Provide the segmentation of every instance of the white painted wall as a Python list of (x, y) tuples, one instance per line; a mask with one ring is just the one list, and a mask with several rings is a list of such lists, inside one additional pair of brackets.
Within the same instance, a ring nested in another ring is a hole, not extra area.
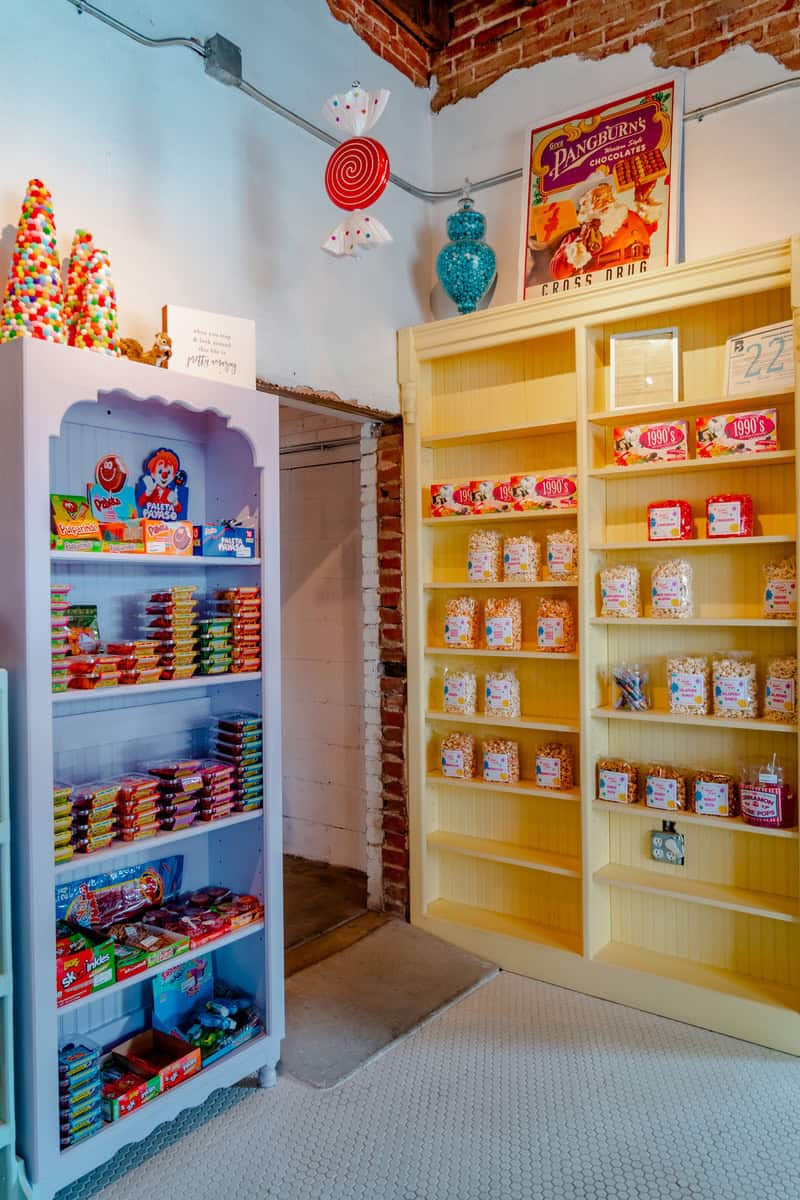
[(283, 764), (284, 848), (287, 853), (365, 870), (367, 850), (365, 801), (364, 710), (360, 424), (350, 425), (323, 414), (302, 412), (282, 407), (281, 412), (281, 445), (298, 446), (313, 441), (354, 437), (360, 442), (346, 450), (284, 455), (281, 462), (282, 635), (283, 655)]
[[(685, 191), (684, 220), (686, 259), (697, 259), (788, 236), (800, 230), (800, 158), (794, 150), (800, 125), (800, 92), (799, 88), (685, 125)], [(456, 187), (466, 176), (476, 180), (523, 165), (526, 130), (565, 109), (576, 111), (608, 96), (620, 96), (666, 74), (652, 66), (649, 49), (643, 45), (632, 52), (595, 63), (570, 56), (509, 73), (474, 100), (464, 99), (433, 117), (434, 188)], [(687, 110), (786, 78), (789, 74), (771, 58), (746, 47), (737, 47), (713, 63), (684, 74)], [(497, 252), (499, 278), (494, 304), (516, 301), (523, 189), (517, 181), (479, 193), (476, 201), (488, 219), (487, 239)], [(432, 262), (445, 239), (445, 220), (454, 203), (435, 205)]]
[[(0, 272), (5, 276), (25, 185), (31, 176), (41, 176), (53, 191), (60, 244), (66, 255), (75, 226), (88, 227), (111, 255), (121, 309), (123, 334), (150, 341), (165, 302), (256, 318), (259, 374), (277, 383), (306, 384), (397, 412), (394, 329), (425, 318), (429, 264), (428, 207), (390, 185), (374, 209), (396, 240), (358, 262), (335, 260), (318, 247), (343, 214), (328, 201), (322, 181), (330, 149), (234, 90), (205, 76), (201, 59), (184, 48), (146, 49), (76, 10), (65, 0), (5, 4), (0, 49), (4, 117), (0, 174)], [(218, 31), (243, 47), (245, 76), (257, 86), (320, 125), (323, 99), (359, 78), (366, 87), (389, 86), (393, 97), (375, 133), (386, 145), (394, 170), (425, 185), (430, 177), (430, 98), (361, 44), (350, 28), (333, 20), (324, 0), (98, 0), (99, 6), (149, 36), (192, 35), (204, 39)]]

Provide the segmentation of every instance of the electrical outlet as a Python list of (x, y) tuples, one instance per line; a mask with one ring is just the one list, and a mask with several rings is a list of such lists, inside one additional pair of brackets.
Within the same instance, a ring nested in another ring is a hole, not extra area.
[(663, 831), (650, 831), (650, 850), (651, 856), (654, 860), (672, 865), (681, 866), (685, 865), (685, 835), (675, 832), (671, 822), (664, 822)]

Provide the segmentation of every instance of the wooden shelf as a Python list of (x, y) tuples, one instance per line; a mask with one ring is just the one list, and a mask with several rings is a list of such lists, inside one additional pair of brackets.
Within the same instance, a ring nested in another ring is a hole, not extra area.
[(591, 715), (599, 719), (616, 719), (647, 723), (684, 725), (690, 727), (710, 727), (722, 729), (756, 731), (781, 734), (797, 734), (797, 724), (767, 721), (762, 718), (752, 719), (727, 718), (711, 716), (695, 716), (673, 713), (657, 709), (653, 709), (646, 712), (635, 712), (623, 709), (615, 709), (609, 706), (593, 708)]
[(426, 646), (425, 653), (429, 655), (460, 655), (475, 656), (510, 660), (524, 658), (528, 659), (577, 661), (579, 657), (578, 652), (561, 653), (524, 649), (517, 651), (489, 650), (480, 648), (470, 649), (459, 647), (433, 646)]
[(460, 725), (476, 725), (527, 730), (540, 730), (553, 732), (578, 733), (580, 728), (578, 719), (562, 719), (524, 715), (519, 718), (505, 718), (479, 713), (472, 715), (459, 714), (434, 710), (427, 710), (426, 719), (430, 721), (452, 723)]
[(684, 401), (674, 404), (651, 406), (643, 405), (616, 411), (598, 410), (588, 413), (588, 422), (613, 427), (625, 427), (636, 422), (640, 423), (657, 422), (661, 420), (679, 420), (685, 417), (717, 412), (742, 412), (757, 408), (791, 405), (794, 400), (793, 392), (782, 392), (773, 393), (758, 393), (751, 396), (718, 397), (697, 401)]
[(421, 448), (432, 449), (452, 447), (461, 445), (480, 444), (497, 441), (549, 435), (572, 431), (576, 430), (576, 419), (572, 418), (553, 421), (535, 421), (526, 425), (512, 426), (499, 426), (476, 430), (437, 435), (427, 435), (420, 438)]
[(523, 867), (572, 878), (580, 878), (580, 859), (575, 856), (557, 854), (500, 841), (436, 830), (427, 835), (427, 843), (430, 848), (504, 864)]
[(66, 564), (121, 565), (134, 565), (139, 567), (179, 569), (183, 567), (259, 567), (262, 560), (258, 557), (248, 559), (222, 558), (177, 555), (169, 556), (138, 553), (68, 551), (50, 550), (51, 562), (62, 565)]
[(576, 787), (568, 790), (547, 789), (538, 787), (531, 781), (521, 780), (515, 784), (508, 784), (487, 782), (482, 779), (463, 780), (453, 779), (444, 776), (439, 772), (429, 772), (427, 776), (428, 782), (432, 785), (465, 789), (475, 789), (496, 794), (512, 794), (533, 797), (552, 798), (580, 803), (580, 789)]
[(753, 454), (744, 454), (724, 456), (713, 459), (693, 459), (677, 462), (658, 462), (632, 465), (626, 467), (612, 466), (588, 471), (589, 478), (608, 480), (630, 479), (648, 475), (681, 474), (694, 471), (738, 469), (744, 467), (763, 467), (794, 464), (795, 458), (795, 450), (787, 450)]
[(791, 989), (728, 970), (656, 952), (619, 942), (610, 942), (595, 955), (593, 961), (651, 974), (664, 979), (718, 992), (744, 1000), (796, 1011), (800, 1009), (800, 990)]
[(629, 805), (595, 799), (592, 806), (596, 811), (628, 816), (647, 820), (652, 824), (666, 819), (681, 824), (685, 823), (689, 826), (700, 826), (717, 829), (723, 832), (737, 832), (795, 840), (799, 839), (798, 829), (783, 829), (750, 825), (741, 818), (722, 818), (697, 814), (692, 812), (670, 812), (650, 808), (642, 804)]
[(549, 927), (526, 919), (440, 898), (428, 904), (426, 912), (429, 916), (490, 933), (519, 939), (560, 950), (565, 950), (576, 955), (581, 954), (581, 940), (578, 934)]
[(130, 987), (152, 978), (175, 965), (183, 964), (196, 958), (224, 948), (264, 930), (265, 925), (263, 920), (249, 925), (168, 960), (111, 986), (78, 999), (57, 1009), (59, 1016), (71, 1013), (96, 1001), (101, 1002), (120, 993)]
[(57, 879), (74, 873), (92, 875), (105, 863), (113, 859), (147, 857), (161, 854), (162, 848), (197, 837), (218, 833), (263, 817), (263, 807), (246, 813), (237, 814), (224, 819), (210, 822), (197, 821), (187, 829), (174, 832), (165, 830), (153, 837), (132, 842), (115, 841), (106, 849), (90, 854), (77, 854), (69, 861), (55, 865), (55, 875)]
[(423, 525), (434, 527), (474, 524), (491, 524), (499, 522), (522, 522), (534, 520), (576, 519), (577, 509), (555, 509), (531, 510), (524, 512), (507, 512), (478, 515), (451, 516), (435, 518), (431, 517), (423, 518)]
[[(712, 883), (683, 878), (676, 874), (663, 874), (612, 863), (594, 872), (593, 878), (596, 883), (732, 911), (792, 923), (800, 923), (800, 902), (797, 898), (751, 890), (732, 885)], [(675, 867), (675, 872), (680, 872), (683, 868)]]
[(217, 675), (196, 675), (184, 680), (163, 680), (151, 684), (121, 685), (82, 690), (78, 689), (52, 694), (53, 705), (63, 705), (100, 701), (121, 696), (126, 697), (156, 693), (165, 694), (193, 689), (245, 683), (261, 680), (261, 672), (248, 672)]
[(664, 553), (682, 554), (686, 551), (704, 550), (711, 548), (728, 548), (741, 546), (764, 545), (793, 544), (797, 541), (795, 534), (774, 534), (746, 537), (678, 539), (653, 542), (646, 540), (623, 543), (619, 542), (591, 543), (589, 549), (595, 552), (626, 552), (634, 550), (653, 550)]
[(515, 589), (519, 590), (528, 589), (542, 589), (577, 588), (579, 580), (542, 580), (533, 582), (515, 582), (511, 581), (485, 582), (458, 581), (450, 582), (431, 582), (423, 584), (424, 590), (445, 590), (449, 591)]
[(602, 617), (590, 617), (590, 624), (601, 626), (626, 627), (649, 626), (659, 628), (697, 627), (712, 628), (738, 627), (771, 629), (776, 628), (797, 628), (797, 621), (789, 619), (775, 619), (732, 617), (656, 618), (652, 617), (628, 618)]

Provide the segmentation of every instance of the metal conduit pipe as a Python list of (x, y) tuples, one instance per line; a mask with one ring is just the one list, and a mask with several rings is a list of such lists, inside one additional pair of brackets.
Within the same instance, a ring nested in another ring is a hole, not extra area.
[[(207, 44), (194, 37), (150, 38), (142, 34), (85, 0), (67, 0), (77, 11), (91, 16), (142, 45), (152, 48), (181, 46), (191, 50), (204, 59), (208, 58)], [(340, 144), (339, 140), (325, 130), (280, 103), (243, 78), (225, 80), (249, 97), (329, 146), (334, 147)], [(701, 122), (705, 117), (758, 99), (800, 86), (800, 74), (685, 112), (683, 119), (684, 123), (695, 121)], [(460, 197), (463, 193), (463, 185), (453, 189), (433, 190), (420, 187), (391, 172), (390, 183), (416, 198), (431, 203)], [(468, 181), (473, 193), (523, 178), (523, 170), (518, 168), (476, 181)]]

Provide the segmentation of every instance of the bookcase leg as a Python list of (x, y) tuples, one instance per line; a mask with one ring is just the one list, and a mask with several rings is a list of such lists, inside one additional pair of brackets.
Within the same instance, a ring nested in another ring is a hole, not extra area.
[(266, 1089), (274, 1087), (277, 1081), (276, 1069), (275, 1065), (268, 1065), (261, 1068), (258, 1073), (258, 1085), (260, 1089)]

